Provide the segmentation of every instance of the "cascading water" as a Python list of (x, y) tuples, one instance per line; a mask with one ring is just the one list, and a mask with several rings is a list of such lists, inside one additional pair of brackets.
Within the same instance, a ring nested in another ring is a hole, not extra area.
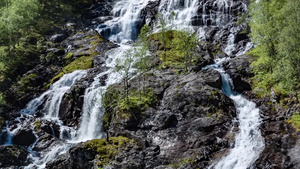
[[(91, 86), (85, 92), (83, 109), (83, 113), (79, 130), (78, 131), (78, 135), (76, 139), (73, 140), (77, 142), (89, 140), (97, 138), (104, 138), (105, 134), (102, 128), (102, 117), (105, 111), (102, 105), (102, 100), (104, 93), (105, 95), (106, 90), (110, 85), (121, 82), (122, 76), (118, 73), (114, 71), (114, 69), (117, 60), (122, 60), (124, 53), (131, 47), (126, 45), (121, 45), (120, 47), (113, 49), (105, 53), (106, 63), (107, 71), (101, 73), (94, 78), (94, 81)], [(101, 85), (100, 79), (104, 77), (102, 76), (107, 76), (107, 80), (106, 80), (105, 84)]]
[(217, 59), (215, 64), (207, 66), (203, 69), (212, 69), (216, 70), (221, 74), (222, 80), (222, 89), (225, 94), (232, 99), (235, 105), (237, 112), (237, 118), (239, 122), (239, 126), (240, 130), (235, 139), (235, 144), (234, 148), (230, 150), (229, 154), (221, 159), (218, 163), (212, 165), (210, 168), (221, 169), (242, 169), (251, 168), (251, 166), (258, 158), (260, 154), (264, 149), (264, 140), (259, 129), (261, 121), (259, 113), (259, 110), (254, 103), (248, 100), (241, 95), (232, 90), (232, 81), (228, 74), (226, 74), (222, 67), (222, 63), (228, 58), (224, 58), (222, 59)]
[[(102, 106), (102, 98), (108, 87), (113, 84), (118, 83), (122, 80), (122, 76), (114, 71), (115, 64), (117, 59), (122, 61), (124, 56), (125, 51), (131, 48), (131, 46), (125, 45), (120, 45), (120, 47), (107, 51), (105, 55), (106, 61), (104, 65), (107, 69), (95, 77), (93, 82), (90, 87), (86, 89), (84, 97), (83, 112), (78, 130), (65, 126), (63, 126), (62, 122), (58, 119), (60, 104), (64, 95), (74, 83), (86, 75), (87, 71), (75, 71), (69, 74), (64, 75), (60, 80), (53, 84), (50, 89), (37, 98), (28, 103), (27, 107), (19, 113), (32, 116), (44, 103), (44, 108), (40, 111), (45, 114), (44, 120), (51, 120), (60, 126), (60, 134), (59, 138), (62, 142), (48, 152), (38, 157), (31, 154), (32, 164), (26, 168), (44, 168), (47, 162), (51, 161), (61, 154), (65, 153), (75, 143), (89, 140), (97, 138), (104, 138), (105, 134), (102, 128), (102, 123), (101, 119), (104, 114), (104, 110)], [(169, 18), (174, 11), (175, 15), (173, 24), (175, 29), (191, 28), (198, 29), (198, 34), (204, 39), (206, 31), (202, 27), (213, 26), (224, 26), (231, 18), (231, 12), (232, 0), (217, 0), (212, 3), (210, 1), (188, 0), (161, 0), (158, 11), (167, 19), (167, 23), (171, 24)], [(228, 156), (215, 165), (216, 168), (227, 168), (241, 167), (243, 162), (247, 167), (253, 163), (263, 148), (263, 142), (258, 129), (259, 124), (258, 111), (255, 107), (254, 103), (248, 101), (239, 95), (232, 95), (233, 91), (231, 89), (229, 76), (225, 74), (220, 65), (222, 63), (218, 63), (211, 67), (217, 70), (221, 73), (223, 82), (223, 90), (235, 103), (239, 112), (239, 118), (247, 117), (249, 119), (245, 122), (241, 120), (239, 122), (247, 124), (254, 123), (250, 126), (241, 125), (241, 132), (237, 137), (236, 146)], [(138, 37), (139, 30), (144, 22), (140, 15), (147, 4), (154, 0), (119, 0), (114, 6), (112, 11), (114, 18), (99, 25), (96, 29), (99, 33), (108, 39), (121, 44), (134, 40)], [(235, 161), (237, 153), (241, 157), (240, 153), (242, 150), (244, 155), (248, 153), (247, 158)], [(253, 118), (249, 118), (245, 112), (245, 108), (249, 108)], [(243, 141), (245, 135), (249, 135), (250, 141)], [(6, 142), (11, 145), (11, 136)], [(13, 135), (18, 129), (9, 132)], [(224, 48), (230, 52), (232, 48)], [(231, 44), (232, 39), (226, 41)], [(248, 148), (244, 148), (245, 144)], [(106, 78), (105, 82), (102, 81)], [(262, 140), (261, 142), (256, 140)]]
[(52, 118), (57, 118), (58, 116), (60, 104), (62, 99), (64, 95), (71, 87), (75, 82), (84, 77), (87, 73), (85, 70), (77, 70), (73, 72), (63, 76), (56, 82), (50, 86), (50, 89), (45, 92), (39, 97), (35, 99), (34, 99), (27, 104), (26, 108), (20, 111), (21, 114), (31, 114), (35, 113), (39, 106), (45, 101), (46, 103), (43, 109), (44, 114), (45, 112), (45, 117)]
[[(226, 24), (230, 19), (230, 15), (231, 3), (227, 0), (215, 0), (212, 5), (210, 1), (188, 0), (168, 0), (170, 1), (165, 1), (160, 4), (159, 11), (161, 13), (166, 17), (164, 17), (167, 21), (167, 23), (171, 23), (171, 17), (172, 13), (175, 13), (175, 17), (173, 22), (174, 26), (181, 28), (188, 26), (211, 26), (209, 25), (218, 26), (222, 26)], [(199, 10), (202, 11), (199, 16)]]
[[(45, 92), (39, 97), (33, 100), (28, 103), (26, 108), (20, 111), (21, 114), (25, 116), (29, 116), (35, 113), (40, 106), (45, 102), (45, 105), (41, 112), (44, 113), (44, 117), (42, 119), (55, 121), (54, 122), (61, 127), (61, 133), (62, 133), (67, 126), (63, 126), (63, 124), (58, 118), (60, 105), (63, 97), (66, 92), (70, 89), (73, 84), (85, 76), (86, 76), (87, 72), (86, 70), (77, 70), (63, 76), (56, 82), (50, 86), (50, 89)], [(31, 152), (29, 159), (32, 159), (32, 164), (31, 164), (25, 168), (29, 168), (27, 169), (34, 168), (45, 168), (46, 163), (54, 159), (58, 155), (64, 153), (69, 149), (70, 145), (65, 143), (60, 145), (54, 149), (47, 153), (42, 155), (42, 158), (36, 155), (36, 153), (32, 151), (32, 146), (28, 147), (28, 151)], [(12, 132), (8, 131), (8, 137), (7, 144), (11, 144), (12, 136), (21, 128), (21, 124), (20, 127), (16, 128)], [(59, 139), (64, 139), (61, 134)], [(7, 126), (7, 130), (9, 129)]]
[(127, 41), (129, 41), (137, 39), (139, 32), (139, 28), (141, 28), (143, 23), (142, 22), (139, 17), (141, 12), (144, 7), (148, 4), (149, 0), (142, 0), (144, 1), (136, 0), (121, 0), (115, 4), (113, 9), (112, 11), (113, 15), (115, 18), (104, 23), (99, 25), (96, 30), (102, 35), (110, 40), (120, 43), (124, 43)]

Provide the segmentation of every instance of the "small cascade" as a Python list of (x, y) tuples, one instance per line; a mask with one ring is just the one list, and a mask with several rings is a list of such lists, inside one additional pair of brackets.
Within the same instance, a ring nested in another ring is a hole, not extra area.
[(64, 95), (71, 87), (74, 83), (85, 76), (87, 72), (84, 70), (77, 70), (71, 73), (67, 74), (63, 76), (56, 82), (50, 86), (50, 89), (45, 92), (39, 97), (34, 99), (27, 104), (26, 108), (20, 111), (21, 114), (32, 114), (36, 112), (36, 111), (43, 102), (47, 102), (46, 103), (42, 111), (45, 113), (45, 117), (52, 118), (57, 118), (58, 116), (60, 104)]
[(25, 169), (33, 169), (31, 168), (41, 169), (45, 168), (47, 163), (50, 161), (51, 161), (56, 158), (60, 155), (64, 154), (71, 148), (72, 144), (65, 143), (65, 144), (58, 145), (51, 150), (52, 151), (45, 153), (47, 154), (43, 154), (43, 157), (41, 159), (34, 156), (36, 154), (32, 153), (27, 157), (33, 161), (32, 164), (29, 165), (24, 168)]
[[(121, 60), (124, 55), (125, 51), (131, 48), (131, 46), (122, 45), (118, 48), (113, 49), (105, 53), (107, 71), (101, 73), (94, 78), (94, 82), (92, 84), (85, 92), (84, 102), (83, 109), (83, 113), (80, 126), (77, 138), (73, 140), (78, 142), (81, 141), (85, 141), (97, 138), (105, 138), (105, 133), (102, 128), (102, 120), (101, 120), (103, 116), (105, 111), (102, 105), (102, 99), (108, 87), (113, 84), (121, 82), (122, 76), (118, 73), (114, 71), (114, 69), (117, 60), (123, 61)], [(105, 76), (107, 76), (107, 81), (106, 79), (105, 84), (101, 84), (101, 79)]]
[(235, 35), (233, 33), (229, 33), (231, 34), (228, 36), (227, 44), (224, 50), (225, 53), (229, 56), (231, 56), (232, 55), (234, 50), (235, 50), (235, 42), (234, 44)]
[(211, 1), (187, 0), (181, 1), (183, 0), (168, 0), (161, 4), (159, 8), (159, 12), (161, 12), (165, 17), (163, 18), (167, 19), (167, 23), (171, 23), (170, 19), (173, 11), (175, 13), (175, 17), (173, 23), (175, 27), (179, 27), (179, 29), (190, 26), (223, 26), (229, 22), (231, 18), (231, 2), (228, 0), (217, 0), (213, 2)]
[(103, 24), (99, 25), (96, 30), (102, 35), (112, 41), (114, 41), (120, 43), (124, 43), (128, 41), (135, 40), (137, 39), (139, 33), (139, 29), (143, 26), (143, 22), (140, 17), (140, 15), (145, 6), (148, 4), (149, 0), (142, 0), (144, 1), (136, 0), (121, 0), (116, 3), (112, 11), (114, 18), (114, 19), (108, 21)]
[[(69, 127), (63, 125), (62, 121), (58, 119), (60, 104), (64, 95), (71, 87), (76, 82), (85, 76), (86, 76), (87, 72), (86, 70), (77, 70), (73, 72), (63, 76), (56, 82), (50, 86), (49, 90), (48, 90), (42, 94), (38, 98), (34, 99), (28, 103), (26, 108), (20, 111), (23, 121), (20, 120), (20, 118), (15, 119), (15, 121), (18, 121), (17, 126), (12, 131), (8, 125), (6, 128), (7, 132), (6, 136), (6, 140), (5, 144), (8, 145), (12, 144), (12, 139), (15, 134), (22, 128), (22, 124), (27, 125), (24, 123), (31, 123), (30, 118), (43, 104), (45, 105), (41, 111), (45, 115), (39, 120), (51, 121), (59, 126), (60, 126), (60, 136), (56, 136), (63, 140), (67, 140), (72, 138), (72, 134), (75, 135), (74, 132), (75, 130)], [(32, 150), (37, 141), (37, 140), (31, 145), (27, 149), (30, 153), (29, 157), (32, 161), (32, 164), (24, 168), (45, 168), (46, 163), (54, 159), (57, 155), (65, 153), (69, 149), (71, 145), (64, 143), (60, 145), (56, 148), (45, 154), (41, 154), (42, 159), (37, 153)], [(52, 126), (49, 126), (52, 130), (53, 135), (55, 136)], [(36, 133), (33, 134), (37, 137)], [(35, 126), (30, 126), (33, 128)]]
[(230, 150), (229, 154), (223, 158), (218, 162), (208, 168), (221, 169), (234, 169), (251, 168), (251, 165), (258, 159), (260, 154), (264, 149), (265, 146), (263, 137), (262, 136), (259, 127), (261, 123), (261, 119), (259, 114), (259, 110), (254, 103), (248, 100), (233, 90), (232, 89), (232, 80), (222, 67), (222, 63), (229, 58), (224, 58), (222, 59), (217, 59), (214, 64), (206, 67), (203, 69), (212, 69), (217, 70), (220, 74), (222, 78), (222, 89), (225, 95), (232, 99), (235, 105), (237, 112), (237, 118), (239, 123), (239, 127), (240, 131), (236, 135), (234, 148)]

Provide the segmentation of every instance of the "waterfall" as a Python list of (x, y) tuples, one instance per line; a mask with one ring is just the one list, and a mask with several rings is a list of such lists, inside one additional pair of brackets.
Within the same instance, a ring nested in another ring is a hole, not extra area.
[(229, 58), (224, 58), (222, 59), (217, 59), (215, 64), (206, 67), (203, 69), (212, 69), (217, 70), (220, 74), (222, 78), (222, 89), (225, 95), (232, 99), (235, 105), (237, 112), (237, 118), (239, 122), (239, 133), (236, 135), (234, 148), (230, 150), (229, 154), (221, 159), (218, 163), (212, 165), (210, 168), (221, 169), (237, 169), (250, 168), (253, 163), (258, 159), (260, 154), (264, 149), (264, 140), (261, 134), (259, 127), (261, 123), (260, 115), (259, 114), (259, 110), (254, 103), (248, 100), (233, 90), (232, 89), (232, 81), (229, 75), (223, 70), (222, 65), (223, 62)]
[(46, 103), (42, 111), (45, 113), (45, 117), (52, 118), (58, 118), (60, 104), (64, 95), (71, 87), (75, 82), (82, 78), (87, 74), (86, 70), (77, 70), (65, 75), (61, 77), (58, 81), (51, 85), (49, 90), (48, 90), (42, 94), (37, 98), (34, 99), (27, 104), (26, 108), (20, 111), (21, 114), (32, 114), (36, 112), (36, 111), (39, 107), (44, 101)]
[[(172, 11), (176, 14), (173, 23), (175, 27), (183, 28), (189, 26), (222, 26), (228, 23), (231, 19), (230, 14), (231, 4), (229, 0), (215, 0), (212, 5), (210, 1), (188, 0), (169, 0), (161, 3), (159, 8), (159, 12), (163, 14), (167, 20), (167, 23), (171, 23), (170, 18)], [(201, 13), (198, 13), (200, 9)]]
[[(60, 126), (60, 139), (66, 140), (70, 138), (63, 138), (63, 132), (69, 129), (68, 133), (72, 132), (72, 128), (63, 125), (63, 123), (58, 119), (59, 115), (59, 110), (62, 99), (64, 95), (77, 81), (86, 76), (87, 72), (86, 70), (76, 70), (71, 73), (67, 74), (61, 77), (58, 81), (51, 85), (49, 89), (38, 97), (29, 102), (26, 107), (22, 110), (20, 112), (22, 116), (30, 116), (35, 113), (40, 106), (44, 103), (46, 103), (42, 110), (45, 116), (41, 119), (53, 121), (56, 124)], [(32, 164), (24, 168), (45, 168), (46, 163), (54, 159), (57, 155), (65, 153), (71, 146), (68, 144), (64, 143), (53, 149), (49, 152), (43, 155), (41, 159), (36, 153), (32, 151), (32, 148), (35, 143), (27, 149), (31, 154), (29, 155), (29, 159), (32, 159)], [(8, 136), (5, 144), (12, 144), (12, 138), (15, 133), (21, 129), (22, 123), (18, 117), (19, 124), (17, 128), (12, 131), (10, 131), (8, 126), (7, 129)], [(24, 121), (27, 122), (27, 120)]]
[[(76, 142), (85, 141), (97, 138), (105, 138), (105, 133), (102, 128), (102, 118), (105, 111), (102, 105), (102, 99), (108, 87), (113, 84), (121, 82), (122, 76), (118, 73), (114, 71), (117, 59), (118, 60), (122, 61), (125, 52), (132, 47), (124, 44), (119, 47), (106, 52), (105, 57), (107, 58), (105, 64), (107, 68), (107, 71), (101, 73), (94, 78), (94, 82), (92, 84), (85, 92), (83, 109), (83, 113), (79, 130), (78, 131), (78, 135), (75, 139)], [(106, 79), (105, 84), (101, 85), (100, 79), (104, 77), (102, 76), (107, 76), (107, 81)]]
[[(59, 108), (64, 95), (75, 83), (87, 74), (87, 70), (78, 70), (63, 76), (46, 91), (37, 98), (29, 102), (26, 108), (20, 111), (21, 114), (31, 116), (39, 110), (44, 114), (43, 120), (49, 120), (60, 126), (60, 133), (59, 137), (60, 141), (57, 145), (48, 152), (43, 152), (40, 157), (36, 156), (32, 153), (29, 158), (33, 163), (25, 168), (45, 168), (46, 163), (54, 160), (57, 156), (65, 153), (76, 143), (98, 138), (105, 138), (106, 135), (102, 127), (102, 118), (105, 112), (102, 102), (103, 96), (110, 85), (121, 82), (122, 76), (113, 70), (117, 60), (124, 60), (124, 53), (133, 46), (125, 45), (128, 41), (133, 41), (137, 39), (140, 29), (143, 25), (144, 21), (141, 15), (144, 9), (151, 0), (119, 0), (114, 4), (112, 12), (114, 18), (98, 25), (96, 29), (98, 33), (110, 40), (119, 44), (119, 47), (110, 50), (105, 53), (105, 62), (102, 66), (106, 69), (95, 77), (93, 83), (85, 90), (84, 99), (82, 110), (82, 115), (78, 129), (66, 126), (59, 119)], [(216, 168), (245, 168), (252, 164), (258, 157), (264, 145), (258, 127), (260, 123), (259, 112), (254, 103), (247, 100), (240, 95), (234, 92), (231, 87), (232, 83), (230, 77), (224, 71), (221, 66), (222, 63), (227, 58), (216, 60), (216, 64), (207, 67), (219, 71), (222, 77), (223, 84), (222, 88), (225, 94), (233, 100), (237, 109), (241, 132), (237, 135), (235, 145), (231, 152), (218, 163), (213, 166)], [(202, 40), (206, 39), (206, 28), (210, 26), (215, 27), (224, 27), (231, 19), (231, 14), (232, 0), (216, 0), (212, 3), (208, 1), (190, 0), (161, 0), (159, 5), (158, 10), (164, 17), (169, 25), (173, 25), (172, 29), (179, 29), (188, 28), (196, 31)], [(234, 39), (234, 34), (231, 33), (227, 42), (226, 53), (230, 55), (235, 48)], [(22, 127), (21, 126), (11, 131), (7, 128), (8, 138), (5, 144), (12, 144), (12, 136)], [(169, 19), (173, 11), (175, 14), (174, 22)], [(246, 49), (251, 49), (251, 44), (247, 44)], [(134, 68), (129, 72), (134, 73)]]
[(112, 12), (114, 17), (113, 19), (106, 22), (104, 24), (100, 24), (96, 29), (99, 33), (100, 34), (112, 41), (114, 41), (120, 43), (124, 43), (128, 41), (135, 40), (137, 39), (139, 33), (139, 29), (143, 26), (143, 22), (140, 17), (140, 14), (142, 10), (148, 4), (149, 0), (142, 0), (144, 1), (136, 0), (121, 0), (116, 3), (113, 8)]

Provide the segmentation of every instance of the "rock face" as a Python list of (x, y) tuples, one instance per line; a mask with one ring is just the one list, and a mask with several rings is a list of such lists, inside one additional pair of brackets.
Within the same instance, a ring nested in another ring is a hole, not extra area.
[(78, 145), (73, 147), (67, 152), (69, 153), (62, 156), (61, 156), (57, 159), (54, 161), (47, 164), (46, 167), (48, 169), (56, 168), (59, 169), (69, 168), (76, 169), (91, 168), (94, 166), (93, 161), (95, 158), (96, 152), (83, 148), (81, 145)]
[[(214, 58), (229, 56), (233, 58), (223, 64), (225, 71), (232, 77), (234, 90), (245, 95), (255, 101), (260, 109), (263, 120), (261, 127), (262, 133), (265, 139), (266, 147), (255, 164), (254, 168), (300, 168), (300, 160), (298, 156), (300, 149), (298, 135), (293, 127), (285, 121), (293, 112), (300, 111), (298, 107), (285, 110), (271, 103), (268, 97), (258, 99), (252, 91), (249, 80), (252, 75), (249, 57), (240, 53), (249, 41), (246, 24), (235, 25), (239, 14), (243, 12), (246, 1), (232, 1), (230, 15), (232, 23), (218, 23), (206, 17), (205, 24), (202, 15), (210, 13), (214, 14), (218, 12), (214, 0), (206, 0), (198, 10), (198, 14), (192, 18), (192, 26), (210, 25), (203, 28), (204, 33), (199, 36), (205, 44), (199, 52), (199, 59), (191, 74), (181, 75), (171, 70), (152, 70), (146, 73), (144, 85), (144, 89), (151, 89), (155, 102), (147, 107), (142, 111), (125, 116), (116, 112), (112, 116), (107, 128), (109, 136), (123, 136), (135, 140), (135, 144), (122, 147), (119, 152), (114, 155), (109, 156), (110, 160), (106, 168), (152, 168), (156, 169), (169, 168), (207, 168), (213, 160), (225, 155), (234, 144), (234, 133), (231, 129), (237, 130), (237, 124), (233, 124), (233, 120), (236, 116), (236, 111), (233, 103), (221, 90), (221, 78), (218, 72), (214, 70), (201, 70), (204, 66), (212, 64)], [(17, 84), (8, 91), (10, 98), (16, 107), (24, 107), (27, 102), (41, 93), (49, 82), (61, 69), (65, 65), (82, 56), (93, 56), (93, 66), (86, 77), (78, 81), (65, 95), (60, 106), (59, 118), (64, 125), (77, 129), (81, 117), (85, 91), (94, 80), (95, 76), (106, 69), (103, 64), (105, 60), (104, 53), (108, 50), (119, 46), (104, 39), (94, 31), (75, 32), (71, 36), (69, 30), (53, 35), (50, 39), (54, 44), (42, 53), (46, 57), (54, 57), (44, 61), (24, 75), (24, 84)], [(27, 147), (36, 141), (33, 150), (43, 154), (49, 151), (64, 141), (71, 138), (71, 132), (52, 121), (34, 119), (29, 122), (13, 137), (14, 144)], [(81, 143), (74, 146), (65, 154), (48, 163), (45, 168), (96, 168), (99, 152), (85, 147)], [(26, 164), (27, 150), (13, 146), (0, 146), (0, 167), (22, 166)], [(109, 0), (96, 2), (82, 18), (88, 19), (90, 24), (100, 24), (112, 18), (111, 14), (113, 2)], [(137, 24), (137, 30), (145, 23), (153, 25), (161, 0), (150, 1), (142, 12)], [(141, 90), (141, 79), (138, 75), (130, 81), (130, 90), (135, 91)], [(16, 111), (5, 116), (5, 121), (21, 115)], [(231, 41), (235, 44), (232, 51), (227, 51), (226, 46), (230, 46)], [(29, 43), (36, 44), (36, 39), (28, 39)], [(77, 23), (69, 23), (66, 27), (74, 27)], [(120, 84), (116, 84), (112, 88), (120, 90)], [(32, 118), (37, 118), (41, 114), (35, 114)], [(106, 76), (100, 82), (105, 84)], [(29, 129), (30, 124), (34, 125), (33, 129)], [(241, 54), (241, 56), (234, 58), (237, 54)], [(5, 138), (0, 138), (2, 143)], [(8, 124), (14, 126), (13, 122)]]
[(68, 37), (64, 34), (57, 34), (52, 36), (51, 35), (50, 41), (54, 42), (55, 43), (59, 43), (66, 39)]
[(29, 146), (34, 143), (34, 142), (36, 139), (35, 135), (34, 135), (32, 130), (28, 129), (22, 129), (24, 130), (20, 130), (13, 138), (13, 143), (17, 145), (25, 146)]
[(265, 166), (270, 166), (270, 168), (299, 168), (299, 157), (292, 155), (298, 151), (299, 151), (297, 135), (298, 135), (294, 128), (289, 124), (285, 121), (291, 114), (290, 110), (298, 110), (293, 108), (289, 110), (285, 110), (281, 107), (272, 103), (268, 97), (264, 97), (266, 98), (258, 99), (254, 100), (257, 104), (261, 111), (261, 116), (263, 117), (263, 121), (261, 127), (262, 134), (265, 139), (265, 148), (258, 159), (255, 164), (256, 168), (265, 168)]
[[(231, 124), (232, 118), (235, 117), (235, 109), (233, 104), (230, 99), (225, 96), (221, 90), (221, 78), (218, 72), (213, 70), (207, 70), (187, 75), (175, 75), (172, 71), (166, 72), (155, 72), (149, 73), (146, 82), (146, 88), (152, 88), (160, 100), (157, 105), (151, 107), (144, 112), (128, 119), (115, 116), (112, 120), (109, 130), (111, 136), (123, 135), (138, 140), (142, 146), (140, 151), (132, 149), (130, 153), (126, 153), (122, 154), (122, 158), (118, 158), (119, 162), (115, 164), (111, 163), (114, 169), (121, 166), (124, 168), (129, 167), (129, 159), (135, 159), (138, 168), (153, 168), (162, 165), (177, 163), (179, 159), (187, 158), (191, 160), (195, 160), (198, 162), (192, 167), (198, 167), (203, 168), (209, 164), (213, 154), (222, 149), (229, 148), (228, 140), (225, 136)], [(139, 79), (134, 79), (130, 84), (133, 91), (138, 89)], [(147, 148), (156, 147), (155, 152), (147, 152)], [(152, 159), (147, 155), (151, 153)], [(222, 138), (217, 142), (217, 137)], [(141, 150), (148, 153), (140, 153)]]
[(24, 166), (27, 164), (26, 161), (28, 152), (25, 149), (19, 148), (16, 146), (0, 146), (0, 167), (2, 168), (14, 166)]
[(243, 55), (229, 60), (229, 61), (224, 62), (223, 65), (226, 72), (227, 73), (229, 74), (232, 79), (234, 87), (234, 90), (240, 93), (244, 92), (245, 91), (250, 91), (252, 90), (250, 84), (246, 81), (251, 77), (253, 77), (253, 73), (251, 72), (250, 61), (249, 57), (245, 55)]

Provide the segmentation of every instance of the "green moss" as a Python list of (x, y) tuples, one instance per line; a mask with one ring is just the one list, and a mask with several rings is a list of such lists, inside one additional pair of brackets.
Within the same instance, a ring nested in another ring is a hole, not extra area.
[(300, 114), (297, 112), (295, 112), (292, 117), (291, 119), (287, 120), (287, 123), (289, 123), (298, 131), (300, 131)]
[(90, 39), (90, 45), (97, 45), (101, 42), (103, 42), (103, 39), (97, 34), (93, 36), (87, 36), (86, 39)]
[(81, 57), (76, 59), (72, 62), (63, 68), (61, 72), (53, 78), (52, 79), (48, 85), (46, 85), (46, 89), (47, 88), (65, 74), (70, 73), (76, 70), (83, 70), (87, 69), (92, 68), (93, 64), (93, 56), (83, 56)]
[(37, 121), (36, 121), (33, 123), (35, 131), (39, 131), (41, 127), (42, 122), (39, 120)]
[(137, 118), (146, 110), (151, 106), (154, 106), (157, 102), (157, 97), (154, 92), (150, 89), (148, 89), (143, 93), (139, 93), (142, 91), (136, 91), (130, 90), (128, 100), (122, 95), (120, 91), (115, 89), (111, 87), (107, 91), (103, 100), (103, 104), (106, 110), (106, 112), (103, 118), (103, 124), (105, 129), (107, 130), (112, 119), (113, 114), (114, 114), (120, 118), (124, 119)]
[(192, 158), (183, 158), (185, 159), (178, 160), (176, 161), (180, 161), (178, 163), (170, 164), (168, 165), (173, 168), (178, 168), (183, 166), (184, 165), (189, 164), (193, 164), (194, 163), (194, 159)]
[(212, 95), (216, 96), (218, 93), (217, 91), (213, 90), (211, 92)]
[[(175, 35), (179, 35), (184, 33), (180, 31), (170, 30), (166, 32), (166, 42), (163, 42), (162, 33), (157, 33), (149, 35), (148, 40), (153, 42), (155, 42), (151, 44), (154, 44), (158, 50), (156, 52), (157, 56), (160, 58), (161, 62), (160, 68), (169, 68), (174, 69), (181, 70), (185, 69), (185, 60), (184, 56), (183, 51), (177, 48), (176, 43)], [(191, 64), (195, 64), (196, 62), (195, 61), (197, 60), (193, 60)]]
[(70, 59), (73, 57), (74, 53), (70, 53), (72, 52), (68, 53), (65, 57), (65, 59), (69, 60)]
[(134, 144), (134, 141), (130, 139), (125, 137), (120, 136), (118, 137), (110, 137), (108, 143), (106, 139), (95, 139), (88, 142), (84, 143), (83, 147), (89, 149), (87, 150), (92, 150), (96, 152), (97, 152), (97, 159), (99, 160), (98, 165), (99, 166), (107, 165), (111, 159), (115, 157), (122, 149), (123, 148), (127, 146), (125, 145), (130, 145)]
[(33, 85), (33, 81), (36, 79), (37, 75), (38, 74), (31, 73), (33, 74), (30, 74), (21, 78), (18, 82), (18, 92), (19, 94), (23, 94), (29, 91), (30, 91), (30, 90)]

